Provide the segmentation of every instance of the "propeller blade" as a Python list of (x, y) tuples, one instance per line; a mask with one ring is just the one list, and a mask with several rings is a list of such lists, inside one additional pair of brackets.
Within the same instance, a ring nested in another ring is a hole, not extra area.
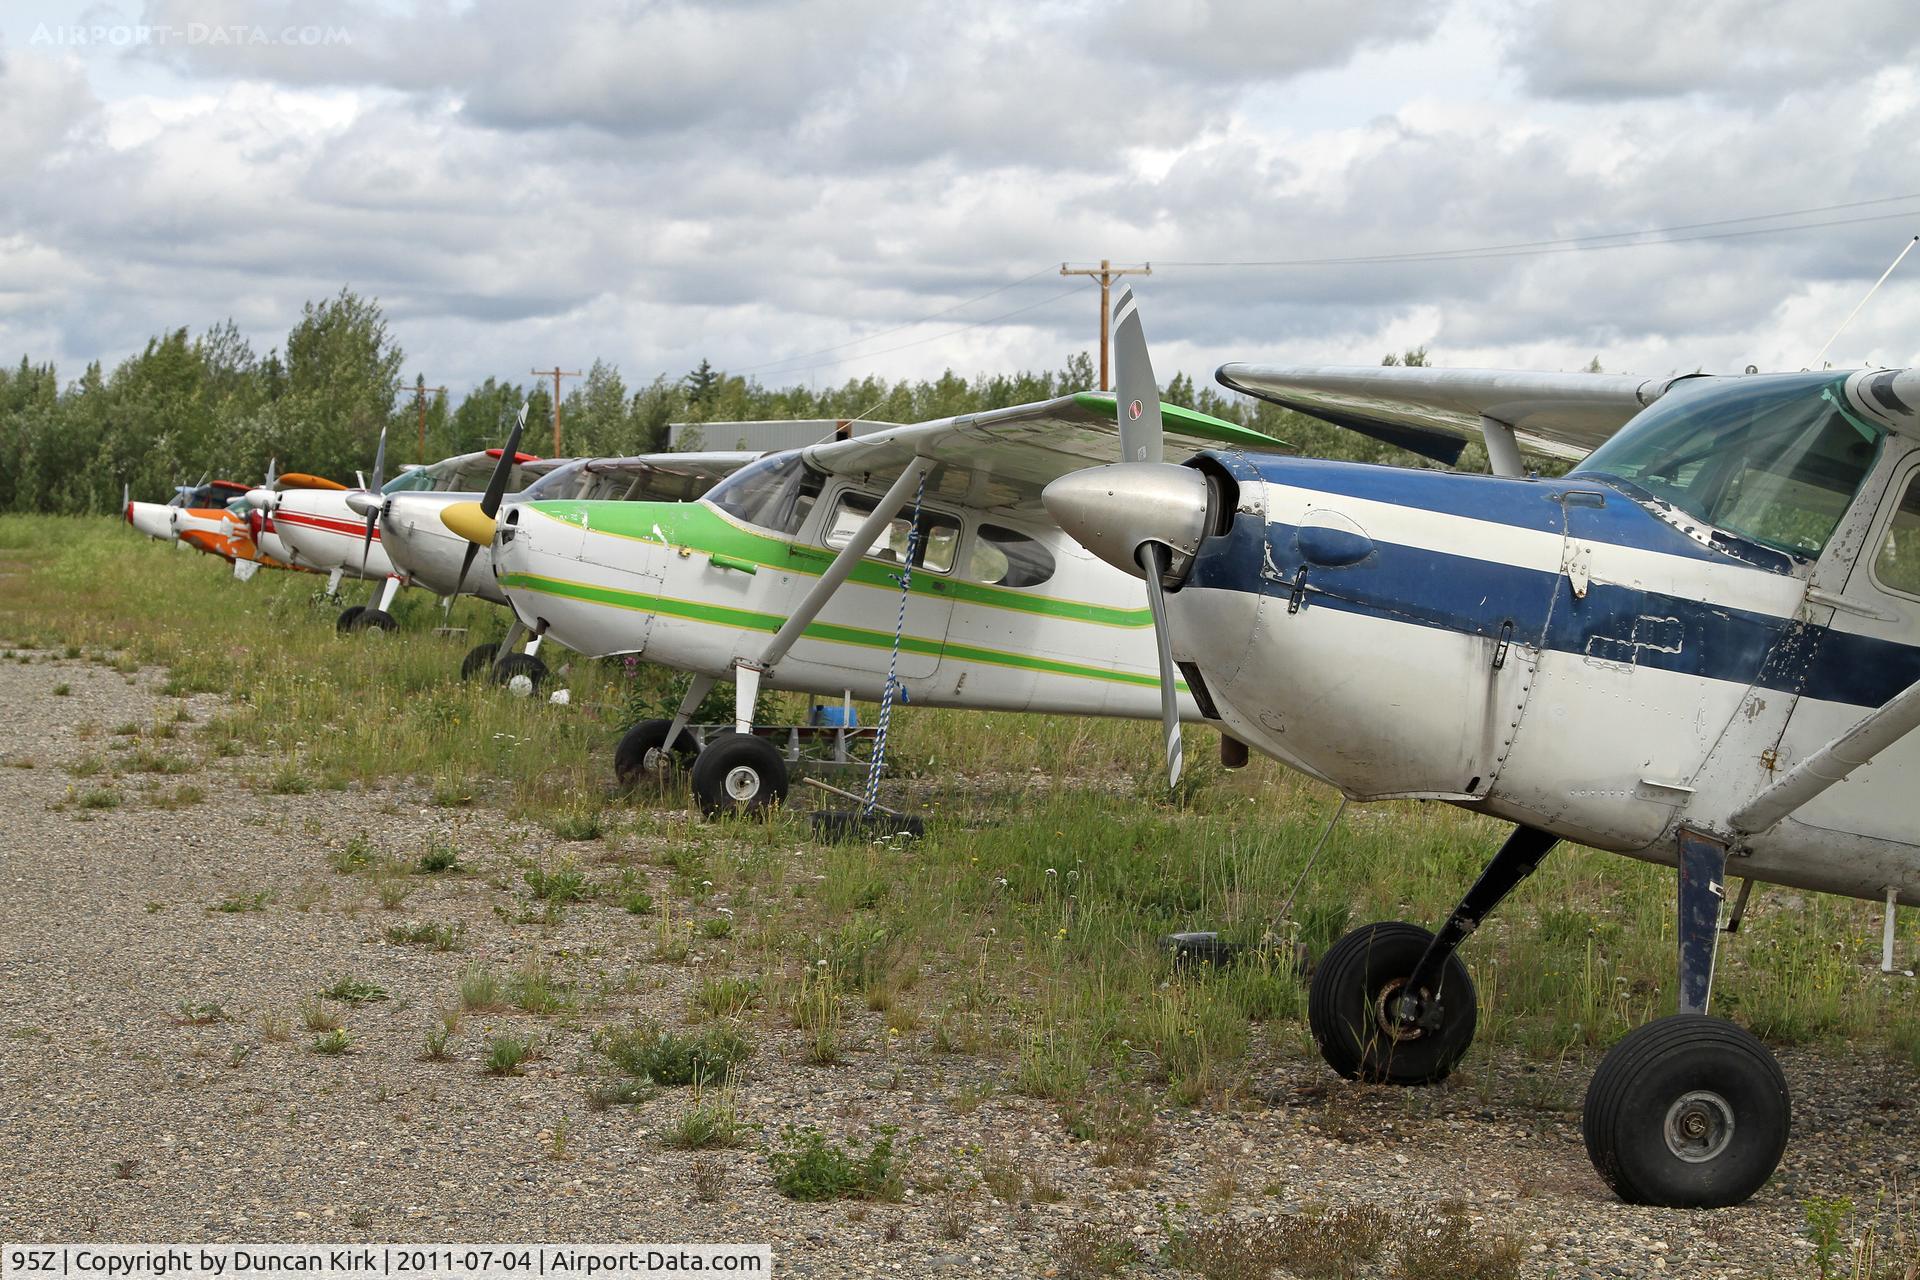
[(1162, 575), (1171, 567), (1171, 551), (1158, 542), (1146, 542), (1139, 549), (1139, 559), (1145, 575), (1159, 661), (1163, 727), (1166, 733), (1166, 753), (1169, 789), (1175, 787), (1182, 773), (1184, 761), (1176, 682), (1176, 671), (1171, 649), (1169, 625)]
[(387, 435), (387, 429), (383, 426), (377, 446), (371, 490), (377, 493), (383, 489), (384, 479), (384, 453)]
[(526, 422), (530, 405), (530, 401), (524, 403), (515, 425), (510, 432), (480, 504), (483, 511), (490, 518), (496, 516), (512, 470)]
[(457, 598), (462, 592), (465, 578), (480, 550), (480, 544), (476, 542), (470, 542), (466, 550), (453, 594), (449, 598), (447, 612), (450, 614), (452, 600)]
[(276, 484), (278, 479), (277, 462), (277, 456), (273, 456), (270, 461), (263, 487), (270, 489)]
[(1128, 462), (1161, 462), (1163, 458), (1163, 427), (1159, 396), (1133, 291), (1124, 287), (1112, 308), (1113, 339), (1116, 374), (1116, 403), (1122, 459)]
[(375, 503), (366, 513), (366, 523), (363, 542), (361, 571), (363, 578), (366, 574), (371, 542), (379, 515), (379, 503), (384, 481), (384, 455), (387, 433), (387, 428), (383, 426), (377, 445), (372, 484), (369, 491)]

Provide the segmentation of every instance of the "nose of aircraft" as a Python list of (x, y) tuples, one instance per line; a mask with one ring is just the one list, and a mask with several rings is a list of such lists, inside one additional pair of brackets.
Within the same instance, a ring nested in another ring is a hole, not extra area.
[(1158, 542), (1173, 552), (1167, 577), (1175, 583), (1207, 531), (1209, 509), (1209, 489), (1203, 474), (1191, 467), (1158, 463), (1117, 463), (1073, 472), (1049, 482), (1042, 494), (1042, 504), (1063, 530), (1102, 560), (1136, 577), (1144, 577), (1138, 558), (1141, 546)]
[(452, 532), (478, 546), (486, 546), (492, 542), (495, 525), (495, 518), (487, 514), (479, 502), (462, 502), (448, 505), (441, 510), (440, 519)]
[(245, 495), (245, 501), (250, 508), (256, 511), (271, 512), (276, 504), (277, 492), (271, 488), (263, 487), (258, 487), (248, 491)]
[(135, 529), (149, 537), (160, 539), (171, 539), (174, 535), (173, 518), (178, 509), (154, 503), (138, 502), (129, 502), (127, 510), (127, 520)]
[(382, 505), (384, 496), (379, 493), (362, 490), (355, 490), (345, 494), (345, 504), (360, 517), (366, 517)]

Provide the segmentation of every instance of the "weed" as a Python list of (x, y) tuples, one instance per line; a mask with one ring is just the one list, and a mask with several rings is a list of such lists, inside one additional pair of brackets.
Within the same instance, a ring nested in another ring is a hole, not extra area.
[(373, 853), (370, 842), (363, 836), (356, 836), (350, 838), (344, 846), (329, 853), (328, 858), (329, 865), (338, 873), (349, 874), (363, 870), (372, 865)]
[(137, 1175), (140, 1165), (139, 1160), (128, 1158), (114, 1160), (112, 1167), (113, 1176), (117, 1179), (127, 1180), (133, 1178)]
[(654, 899), (647, 891), (635, 889), (627, 893), (621, 900), (621, 904), (628, 913), (638, 915), (652, 914), (655, 908)]
[(383, 876), (375, 882), (376, 896), (383, 910), (393, 911), (401, 909), (416, 887), (399, 876)]
[(592, 1035), (593, 1048), (621, 1073), (668, 1087), (717, 1085), (726, 1080), (750, 1055), (753, 1047), (740, 1032), (727, 1025), (713, 1025), (694, 1036), (677, 1034), (649, 1021), (626, 1028), (601, 1028)]
[(538, 1015), (550, 1015), (571, 1008), (574, 1002), (571, 986), (555, 979), (546, 966), (537, 962), (524, 966), (515, 972), (509, 983), (509, 999), (513, 1005), (526, 1012)]
[(72, 693), (71, 685), (65, 682), (61, 682), (53, 686), (51, 692), (53, 696), (60, 697), (68, 696)]
[(551, 819), (548, 825), (557, 839), (572, 842), (582, 842), (598, 840), (605, 831), (602, 814), (598, 811), (581, 809), (565, 812)]
[(692, 1102), (663, 1130), (661, 1142), (669, 1148), (691, 1150), (734, 1147), (740, 1144), (743, 1128), (738, 1118), (734, 1088), (730, 1085), (725, 1085), (710, 1095), (697, 1086)]
[(698, 1202), (711, 1204), (719, 1201), (724, 1191), (726, 1166), (719, 1158), (702, 1156), (694, 1158), (690, 1167), (689, 1176), (695, 1198)]
[(644, 1101), (652, 1096), (653, 1089), (650, 1081), (629, 1078), (596, 1084), (589, 1089), (586, 1100), (590, 1110), (598, 1112), (619, 1105), (628, 1105)]
[(267, 792), (274, 795), (297, 795), (309, 793), (313, 787), (312, 779), (292, 761), (282, 761), (268, 778)]
[(342, 1022), (341, 1015), (331, 1006), (318, 997), (309, 997), (299, 1002), (298, 1011), (303, 1025), (309, 1032), (326, 1032), (338, 1029)]
[(199, 1002), (183, 999), (177, 1004), (176, 1025), (200, 1026), (211, 1025), (230, 1021), (230, 1017), (219, 1003), (207, 1001)]
[(1850, 1199), (1811, 1197), (1801, 1201), (1808, 1237), (1814, 1249), (1814, 1263), (1822, 1280), (1829, 1280), (1836, 1275), (1841, 1249), (1845, 1239), (1847, 1225), (1853, 1214), (1854, 1207)]
[(350, 1032), (340, 1026), (317, 1035), (311, 1045), (312, 1052), (322, 1055), (333, 1056), (345, 1054), (350, 1050), (352, 1038)]
[(770, 1150), (767, 1158), (777, 1191), (790, 1199), (815, 1202), (842, 1198), (893, 1201), (903, 1198), (905, 1188), (891, 1127), (882, 1127), (869, 1150), (863, 1154), (832, 1141), (811, 1125), (799, 1128), (789, 1125), (782, 1132), (780, 1145)]
[(208, 909), (220, 913), (247, 913), (264, 911), (272, 899), (269, 892), (262, 890), (250, 894), (232, 893)]
[(989, 1154), (981, 1161), (980, 1170), (981, 1182), (994, 1199), (1011, 1204), (1019, 1201), (1025, 1188), (1025, 1178), (1019, 1166), (1010, 1158), (996, 1154)]
[(343, 975), (335, 980), (332, 984), (318, 993), (321, 997), (356, 1006), (387, 999), (388, 995), (385, 989), (369, 981)]
[(564, 1160), (568, 1158), (569, 1120), (563, 1114), (555, 1124), (551, 1132), (549, 1157), (555, 1160)]
[(842, 1057), (839, 1036), (841, 1005), (837, 984), (831, 970), (823, 963), (803, 970), (800, 984), (792, 996), (791, 1009), (795, 1027), (805, 1033), (805, 1053), (807, 1060), (817, 1065), (831, 1065)]
[(283, 1015), (268, 1012), (260, 1014), (259, 1023), (262, 1036), (266, 1041), (278, 1043), (290, 1041), (292, 1037), (291, 1020)]
[(760, 984), (757, 979), (731, 975), (703, 978), (694, 995), (694, 1004), (710, 1018), (736, 1018), (757, 1002), (760, 996)]
[(72, 762), (65, 766), (67, 772), (76, 777), (91, 777), (102, 773), (107, 767), (106, 762), (102, 757), (89, 755)]
[(703, 937), (712, 940), (716, 940), (728, 937), (732, 932), (733, 923), (730, 917), (724, 916), (715, 916), (702, 921), (700, 927), (700, 932)]
[(476, 963), (468, 965), (461, 975), (458, 989), (460, 1009), (470, 1011), (489, 1011), (504, 1007), (501, 981), (496, 973), (482, 965)]
[(152, 807), (166, 811), (176, 811), (203, 803), (206, 797), (204, 790), (196, 786), (188, 785), (180, 785), (169, 791), (156, 791), (149, 796), (148, 802)]
[(523, 873), (524, 881), (535, 897), (550, 903), (564, 904), (582, 900), (591, 896), (584, 873), (570, 863), (563, 863), (555, 868), (529, 867)]
[(424, 1061), (445, 1061), (451, 1059), (450, 1044), (453, 1035), (444, 1024), (438, 1024), (428, 1029), (423, 1038), (423, 1048), (419, 1058)]
[(118, 792), (110, 788), (94, 788), (83, 792), (78, 798), (79, 807), (85, 810), (103, 810), (117, 808), (122, 801)]
[(1109, 1226), (1091, 1222), (1075, 1222), (1059, 1229), (1054, 1237), (1054, 1258), (1061, 1280), (1088, 1280), (1115, 1275), (1140, 1261), (1140, 1253), (1125, 1235)]
[[(1398, 1255), (1388, 1273), (1392, 1280), (1517, 1280), (1523, 1251), (1518, 1243), (1507, 1237), (1480, 1238), (1459, 1204), (1442, 1205), (1438, 1221), (1409, 1226), (1402, 1229)], [(1357, 1213), (1378, 1213), (1374, 1211), (1351, 1210)]]
[(129, 755), (124, 763), (126, 768), (132, 771), (168, 775), (176, 775), (191, 772), (199, 768), (198, 763), (188, 757), (168, 754), (141, 747)]
[(453, 844), (430, 840), (425, 850), (416, 860), (415, 869), (418, 874), (431, 875), (463, 870), (458, 858), (458, 850)]
[(438, 952), (459, 951), (463, 946), (467, 926), (463, 923), (445, 923), (424, 922), (412, 925), (397, 925), (387, 928), (384, 935), (389, 944), (425, 947)]
[(521, 1064), (535, 1056), (533, 1043), (530, 1036), (511, 1033), (501, 1033), (492, 1037), (488, 1043), (484, 1069), (487, 1074), (499, 1077), (518, 1075)]

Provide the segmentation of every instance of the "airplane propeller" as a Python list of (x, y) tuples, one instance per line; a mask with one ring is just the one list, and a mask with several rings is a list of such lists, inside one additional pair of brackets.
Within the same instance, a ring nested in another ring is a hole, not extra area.
[(469, 542), (449, 605), (461, 593), (465, 578), (481, 547), (491, 543), (497, 514), (513, 467), (530, 408), (530, 400), (523, 406), (502, 450), (481, 502), (452, 504), (441, 511), (443, 524)]
[(1111, 309), (1116, 370), (1116, 407), (1122, 463), (1072, 472), (1050, 483), (1042, 495), (1044, 505), (1060, 526), (1103, 560), (1145, 579), (1156, 639), (1169, 787), (1176, 786), (1185, 765), (1166, 591), (1176, 551), (1190, 555), (1206, 525), (1207, 481), (1191, 468), (1164, 465), (1164, 431), (1159, 394), (1134, 296), (1130, 288), (1123, 290)]
[(378, 442), (371, 486), (362, 485), (362, 490), (347, 494), (345, 500), (348, 507), (365, 517), (366, 522), (363, 538), (361, 576), (365, 577), (371, 544), (384, 498), (382, 493), (384, 482), (384, 457), (387, 429), (383, 426)]

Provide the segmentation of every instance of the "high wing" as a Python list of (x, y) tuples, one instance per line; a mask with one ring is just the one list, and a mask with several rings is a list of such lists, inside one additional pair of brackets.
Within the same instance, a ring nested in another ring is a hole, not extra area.
[[(1051, 400), (900, 427), (857, 438), (818, 444), (802, 451), (806, 462), (817, 469), (842, 476), (871, 476), (883, 482), (901, 473), (913, 458), (922, 457), (939, 464), (928, 477), (926, 497), (950, 504), (1013, 511), (1044, 518), (1039, 493), (1053, 479), (1089, 466), (1121, 460), (1117, 423), (1118, 404), (1111, 394), (1079, 392)], [(1162, 404), (1169, 461), (1206, 447), (1222, 445), (1274, 450), (1284, 443), (1264, 434), (1193, 410)]]
[(314, 474), (292, 472), (279, 475), (275, 480), (274, 487), (281, 490), (292, 489), (315, 489), (343, 491), (349, 486)]
[(1521, 443), (1546, 454), (1570, 460), (1580, 460), (1671, 387), (1677, 378), (1645, 379), (1631, 375), (1387, 366), (1287, 366), (1228, 363), (1217, 370), (1216, 379), (1226, 387), (1335, 424), (1450, 465), (1456, 463), (1468, 440), (1481, 438), (1483, 417), (1512, 429)]

